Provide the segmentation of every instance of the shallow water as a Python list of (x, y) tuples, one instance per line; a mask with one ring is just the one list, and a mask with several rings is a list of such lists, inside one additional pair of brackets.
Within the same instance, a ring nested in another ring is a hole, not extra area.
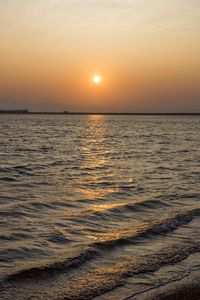
[[(67, 115), (52, 116), (42, 115), (0, 115), (0, 122), (0, 274), (3, 299), (89, 299), (103, 294), (102, 299), (112, 299), (111, 292), (119, 286), (126, 286), (128, 280), (134, 280), (134, 288), (131, 292), (132, 297), (153, 288), (160, 281), (160, 285), (177, 280), (194, 272), (200, 272), (198, 261), (200, 249), (199, 223), (200, 211), (200, 117), (107, 116), (93, 115), (89, 116)], [(125, 299), (126, 291), (113, 296), (113, 299)]]

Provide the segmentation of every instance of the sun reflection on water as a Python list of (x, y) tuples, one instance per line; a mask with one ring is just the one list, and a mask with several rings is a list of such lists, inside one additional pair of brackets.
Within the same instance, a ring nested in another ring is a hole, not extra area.
[(117, 187), (111, 186), (110, 182), (114, 179), (115, 176), (108, 153), (108, 149), (106, 136), (107, 130), (106, 125), (105, 116), (101, 115), (89, 115), (88, 118), (88, 125), (86, 129), (85, 136), (86, 138), (82, 141), (81, 150), (81, 156), (82, 158), (80, 166), (81, 170), (85, 171), (89, 170), (88, 174), (82, 180), (84, 187), (79, 188), (78, 192), (81, 193), (82, 197), (87, 200), (105, 199), (111, 194), (117, 191)]

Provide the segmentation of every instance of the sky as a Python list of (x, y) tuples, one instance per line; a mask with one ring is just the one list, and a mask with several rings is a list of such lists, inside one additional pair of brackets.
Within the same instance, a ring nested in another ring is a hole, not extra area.
[[(19, 109), (26, 108), (32, 111), (63, 111), (63, 110), (84, 112), (88, 111), (105, 112), (200, 112), (200, 0), (27, 0), (0, 0), (0, 109)], [(101, 83), (97, 85), (91, 79), (96, 74), (100, 75), (102, 79)]]

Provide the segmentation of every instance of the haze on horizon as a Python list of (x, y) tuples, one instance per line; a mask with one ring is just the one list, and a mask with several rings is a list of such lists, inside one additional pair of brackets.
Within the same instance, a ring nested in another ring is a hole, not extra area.
[[(155, 112), (200, 112), (200, 4), (199, 0), (69, 0), (7, 0), (0, 3), (0, 109), (16, 109), (27, 108), (34, 111), (58, 111), (66, 109), (70, 111)], [(102, 83), (98, 87), (92, 83), (91, 78), (95, 74), (100, 74), (103, 78)]]

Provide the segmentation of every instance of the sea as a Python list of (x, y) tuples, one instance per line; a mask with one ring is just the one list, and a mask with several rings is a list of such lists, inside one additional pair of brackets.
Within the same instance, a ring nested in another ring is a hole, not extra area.
[(0, 300), (43, 299), (47, 300), (88, 299), (109, 300), (142, 299), (165, 299), (163, 292), (168, 293), (192, 290), (199, 286), (200, 278), (200, 117), (196, 116), (70, 115), (22, 115), (0, 115)]

